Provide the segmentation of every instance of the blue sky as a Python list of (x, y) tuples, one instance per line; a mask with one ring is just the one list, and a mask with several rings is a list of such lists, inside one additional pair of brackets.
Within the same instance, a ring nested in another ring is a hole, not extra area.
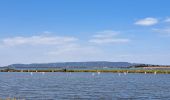
[(125, 61), (137, 63), (162, 64), (170, 64), (170, 45), (170, 13), (169, 8), (170, 0), (83, 0), (19, 0), (1, 0), (0, 3), (0, 66), (16, 63), (31, 63), (75, 61)]

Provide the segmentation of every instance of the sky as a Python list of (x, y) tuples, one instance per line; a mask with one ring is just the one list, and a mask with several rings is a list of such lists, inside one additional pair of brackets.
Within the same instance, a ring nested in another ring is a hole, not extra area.
[(63, 62), (95, 61), (108, 61), (119, 62), (117, 61), (126, 62), (138, 63), (157, 64), (170, 65), (170, 6), (169, 8), (170, 0), (0, 0), (0, 66), (2, 66), (17, 63), (40, 63)]

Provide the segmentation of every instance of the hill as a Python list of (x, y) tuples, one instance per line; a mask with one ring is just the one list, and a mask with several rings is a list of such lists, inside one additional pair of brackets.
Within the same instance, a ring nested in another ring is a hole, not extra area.
[(127, 68), (134, 65), (134, 64), (127, 62), (116, 62), (100, 61), (95, 61), (91, 62), (68, 62), (52, 63), (39, 63), (35, 64), (37, 63), (33, 64), (14, 64), (6, 66), (6, 67), (13, 68), (107, 68), (105, 67), (110, 68)]

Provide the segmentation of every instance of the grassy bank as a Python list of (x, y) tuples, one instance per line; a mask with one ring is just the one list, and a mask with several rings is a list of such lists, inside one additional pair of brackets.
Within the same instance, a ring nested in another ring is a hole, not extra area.
[(0, 72), (96, 72), (111, 73), (155, 73), (166, 74), (170, 74), (170, 70), (143, 70), (145, 69), (139, 70), (122, 70), (124, 69), (120, 70), (65, 70), (67, 69), (59, 70), (51, 70), (53, 69), (47, 70), (20, 70), (10, 69), (6, 69), (4, 70), (0, 70)]

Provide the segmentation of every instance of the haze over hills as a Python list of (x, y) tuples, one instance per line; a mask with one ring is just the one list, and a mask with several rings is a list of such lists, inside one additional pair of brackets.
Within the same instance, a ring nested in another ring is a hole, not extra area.
[(37, 63), (33, 64), (14, 64), (6, 66), (4, 67), (15, 68), (106, 68), (104, 67), (111, 68), (125, 68), (135, 65), (134, 63), (124, 62), (116, 62), (100, 61), (92, 61), (88, 62), (66, 62), (50, 63), (39, 63), (35, 64)]

